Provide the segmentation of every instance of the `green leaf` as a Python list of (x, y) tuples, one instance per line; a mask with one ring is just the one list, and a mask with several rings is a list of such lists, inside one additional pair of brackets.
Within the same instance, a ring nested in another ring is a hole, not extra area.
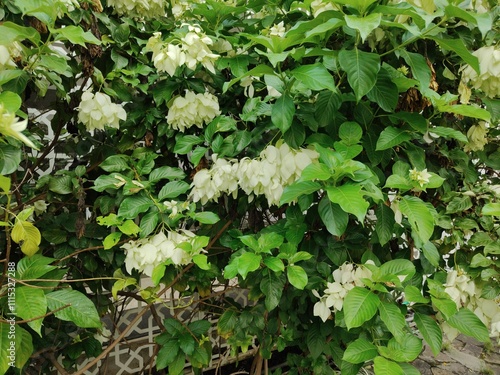
[(280, 272), (284, 271), (285, 268), (283, 262), (280, 258), (274, 257), (268, 257), (264, 258), (263, 263), (270, 269), (274, 272)]
[(208, 330), (210, 329), (212, 325), (210, 321), (208, 320), (197, 320), (199, 321), (195, 321), (188, 324), (188, 328), (190, 332), (198, 338), (202, 338), (202, 335), (207, 334)]
[(434, 355), (436, 356), (440, 353), (442, 346), (442, 333), (441, 329), (435, 320), (428, 315), (422, 314), (415, 312), (414, 316), (414, 320), (416, 324), (419, 331), (431, 349)]
[(47, 310), (47, 302), (44, 290), (32, 287), (22, 286), (15, 289), (16, 314), (17, 316), (24, 320), (29, 320), (38, 317), (42, 317), (42, 318), (30, 321), (28, 324), (31, 328), (41, 336), (41, 328), (43, 320), (42, 316), (46, 314)]
[(382, 69), (379, 72), (375, 86), (367, 93), (367, 96), (370, 101), (375, 102), (385, 111), (390, 113), (394, 112), (399, 100), (399, 92), (398, 88), (395, 83), (393, 83), (389, 75), (386, 71)]
[(149, 178), (149, 182), (156, 182), (162, 180), (162, 179), (175, 180), (183, 179), (186, 175), (180, 168), (176, 168), (168, 166), (161, 166), (163, 167), (156, 168), (150, 173)]
[(192, 259), (193, 263), (197, 265), (200, 269), (205, 270), (210, 270), (210, 263), (208, 263), (208, 257), (204, 254), (197, 254), (192, 257)]
[(179, 352), (173, 361), (169, 366), (169, 370), (168, 374), (171, 375), (178, 375), (182, 374), (186, 362), (184, 353), (183, 353), (179, 351)]
[(379, 298), (372, 292), (364, 288), (358, 287), (353, 287), (347, 294), (344, 300), (343, 308), (346, 326), (349, 329), (358, 327), (372, 318), (376, 314), (378, 306), (380, 302)]
[(295, 112), (295, 105), (293, 99), (287, 94), (280, 96), (272, 106), (271, 119), (274, 125), (284, 134), (291, 126)]
[(104, 250), (108, 250), (112, 248), (120, 241), (122, 233), (120, 232), (115, 232), (108, 235), (107, 235), (103, 241)]
[(79, 291), (68, 289), (63, 289), (46, 294), (48, 309), (53, 311), (60, 309), (53, 314), (60, 319), (66, 321), (70, 321), (83, 328), (98, 328), (102, 325), (95, 306), (91, 300)]
[(126, 155), (112, 155), (104, 160), (99, 166), (102, 169), (108, 172), (119, 172), (129, 170), (131, 169), (129, 163), (131, 158)]
[(48, 186), (50, 191), (63, 195), (69, 194), (73, 192), (73, 181), (72, 183), (73, 178), (72, 177), (68, 175), (64, 175), (64, 176), (55, 177), (51, 177), (50, 181)]
[(477, 107), (470, 105), (458, 104), (456, 105), (438, 105), (438, 110), (442, 112), (454, 113), (461, 116), (465, 116), (480, 119), (486, 121), (490, 121), (491, 115), (487, 110), (483, 108)]
[(0, 189), (3, 190), (4, 193), (7, 194), (10, 192), (11, 184), (11, 179), (2, 175), (0, 175)]
[(432, 296), (431, 295), (432, 304), (436, 307), (439, 312), (441, 312), (445, 319), (445, 320), (457, 313), (457, 308), (455, 302), (448, 298), (436, 298)]
[(22, 98), (17, 94), (9, 91), (5, 91), (0, 93), (0, 103), (2, 103), (5, 110), (12, 113), (16, 113), (20, 108), (22, 103)]
[(160, 191), (158, 195), (158, 199), (160, 200), (177, 198), (179, 195), (184, 194), (188, 189), (189, 191), (190, 186), (189, 184), (183, 181), (171, 181), (164, 185)]
[(405, 280), (411, 278), (415, 272), (415, 267), (411, 261), (406, 259), (393, 259), (382, 264), (379, 269), (382, 276), (392, 275), (401, 276), (406, 276)]
[(22, 252), (29, 257), (34, 255), (38, 251), (41, 240), (41, 235), (39, 230), (30, 222), (17, 219), (12, 229), (11, 233), (11, 237), (14, 242), (20, 244)]
[(494, 242), (487, 244), (484, 248), (484, 254), (487, 255), (489, 254), (500, 255), (500, 243), (498, 242)]
[(411, 196), (404, 196), (399, 203), (399, 208), (404, 215), (406, 215), (413, 231), (416, 234), (423, 244), (427, 243), (432, 235), (434, 230), (434, 219), (429, 209), (421, 199)]
[(339, 128), (339, 136), (343, 143), (349, 146), (357, 144), (361, 140), (363, 133), (361, 126), (357, 123), (352, 121), (348, 121), (341, 124)]
[(365, 52), (356, 49), (350, 50), (343, 50), (339, 52), (338, 60), (341, 67), (347, 74), (349, 83), (353, 90), (356, 96), (356, 100), (359, 102), (363, 96), (367, 94), (372, 89), (376, 82), (377, 74), (380, 69), (380, 58), (378, 54)]
[(401, 311), (394, 303), (390, 303), (382, 301), (381, 302), (378, 307), (381, 319), (384, 323), (389, 331), (397, 339), (403, 336), (406, 325), (407, 327), (405, 317)]
[(118, 211), (118, 216), (127, 219), (135, 219), (139, 214), (147, 211), (154, 203), (148, 198), (137, 195), (125, 198), (120, 205)]
[(437, 126), (430, 129), (429, 130), (430, 132), (435, 134), (441, 137), (448, 138), (453, 138), (465, 143), (468, 143), (468, 139), (466, 135), (459, 131), (451, 128), (441, 127)]
[(325, 225), (328, 232), (335, 236), (340, 236), (344, 233), (347, 228), (349, 218), (347, 213), (336, 203), (332, 203), (328, 197), (323, 197), (318, 205), (318, 212), (322, 221)]
[(372, 359), (376, 357), (378, 353), (375, 345), (363, 338), (359, 338), (349, 344), (345, 351), (342, 359), (348, 362), (356, 364), (359, 363), (363, 363)]
[(375, 212), (377, 219), (376, 223), (375, 228), (379, 241), (381, 245), (385, 245), (392, 238), (395, 221), (394, 217), (394, 213), (391, 208), (383, 204), (379, 204)]
[(479, 74), (480, 72), (479, 62), (477, 57), (473, 55), (469, 51), (466, 47), (462, 39), (458, 38), (450, 39), (446, 38), (432, 37), (432, 36), (428, 38), (431, 39), (438, 43), (440, 47), (444, 50), (453, 51), (459, 56)]
[(242, 79), (246, 77), (251, 76), (259, 77), (266, 74), (273, 75), (275, 75), (273, 68), (268, 65), (266, 65), (262, 64), (255, 67), (244, 74), (238, 77), (233, 79), (229, 82), (224, 83), (223, 88), (223, 93), (225, 93), (229, 88)]
[(57, 267), (49, 265), (56, 259), (46, 257), (40, 254), (36, 254), (31, 257), (25, 257), (21, 259), (17, 265), (17, 278), (22, 280), (37, 279), (51, 271)]
[(163, 344), (161, 348), (158, 352), (156, 359), (156, 368), (159, 370), (163, 369), (170, 365), (177, 357), (179, 350), (179, 344), (177, 340), (170, 340)]
[(404, 130), (392, 127), (386, 127), (381, 133), (377, 141), (376, 147), (376, 151), (379, 151), (388, 149), (401, 144), (402, 143), (411, 140), (412, 138), (411, 134)]
[(194, 146), (202, 143), (203, 142), (203, 138), (198, 136), (190, 135), (184, 135), (178, 134), (176, 137), (176, 141), (174, 147), (174, 153), (181, 154), (187, 154), (192, 151), (192, 150)]
[(435, 245), (431, 242), (426, 242), (422, 247), (422, 251), (424, 256), (429, 262), (429, 263), (435, 267), (439, 267), (439, 263), (441, 259), (441, 256)]
[(129, 236), (135, 235), (140, 232), (140, 227), (135, 224), (135, 222), (129, 219), (130, 220), (126, 220), (123, 224), (119, 225), (118, 224), (118, 229), (123, 233)]
[(9, 45), (13, 42), (18, 41), (22, 41), (26, 39), (35, 44), (38, 44), (40, 41), (40, 34), (34, 28), (30, 27), (25, 27), (9, 21), (3, 22), (0, 26), (0, 45)]
[(319, 64), (315, 64), (311, 65), (302, 65), (295, 69), (290, 72), (293, 76), (309, 89), (318, 91), (326, 89), (336, 93), (337, 89), (333, 77), (329, 72), (323, 65)]
[(370, 33), (376, 28), (380, 25), (382, 14), (378, 13), (373, 13), (364, 17), (360, 17), (355, 15), (345, 15), (344, 18), (348, 27), (359, 31), (363, 43)]
[(406, 375), (401, 367), (397, 363), (380, 356), (379, 356), (374, 359), (374, 367), (375, 375)]
[(144, 238), (148, 235), (154, 231), (160, 219), (157, 210), (153, 210), (142, 217), (139, 227), (140, 227), (140, 238)]
[(460, 310), (446, 320), (449, 325), (457, 329), (462, 333), (466, 335), (470, 336), (482, 342), (486, 342), (490, 341), (488, 328), (484, 324), (473, 312), (466, 308), (461, 308)]
[(267, 271), (269, 272), (265, 273), (260, 283), (260, 288), (264, 295), (266, 296), (265, 301), (266, 310), (271, 311), (275, 309), (278, 305), (280, 301), (284, 289), (285, 283), (285, 279), (282, 274), (279, 276), (273, 272)]
[(330, 178), (332, 174), (329, 169), (325, 164), (321, 163), (312, 163), (305, 167), (302, 172), (300, 179), (301, 181), (322, 180), (326, 180)]
[(101, 41), (94, 36), (90, 31), (85, 31), (79, 26), (70, 25), (66, 25), (65, 27), (58, 29), (51, 29), (52, 34), (56, 36), (56, 40), (67, 40), (74, 44), (77, 44), (83, 47), (86, 47), (85, 43), (100, 45)]
[(220, 219), (218, 215), (212, 212), (211, 212), (205, 211), (207, 212), (199, 212), (194, 214), (193, 219), (198, 221), (202, 224), (213, 224), (217, 223)]
[(342, 103), (342, 97), (338, 91), (325, 90), (320, 92), (317, 98), (316, 103), (316, 109), (315, 116), (318, 121), (321, 125), (327, 125), (334, 121), (335, 115), (340, 107)]
[(363, 222), (368, 208), (369, 204), (363, 197), (363, 193), (360, 185), (343, 185), (338, 187), (332, 186), (326, 188), (328, 196), (331, 202), (338, 204), (345, 212), (349, 213), (354, 214), (361, 223)]
[(320, 189), (321, 185), (318, 183), (310, 181), (305, 181), (301, 182), (295, 182), (290, 185), (286, 186), (281, 197), (280, 202), (281, 205), (295, 201), (299, 197), (303, 195), (307, 195), (312, 193)]
[(369, 6), (375, 2), (377, 1), (375, 0), (334, 0), (333, 2), (337, 4), (343, 4), (349, 7), (352, 7), (356, 9), (362, 14), (366, 11)]
[(452, 199), (446, 206), (446, 213), (462, 213), (466, 211), (472, 207), (472, 202), (470, 196), (466, 195), (460, 195), (462, 196), (457, 196)]
[(304, 289), (308, 282), (308, 277), (306, 272), (301, 266), (293, 265), (289, 265), (286, 269), (288, 279), (291, 285), (300, 290)]
[(256, 254), (249, 252), (242, 254), (238, 259), (237, 265), (238, 273), (243, 277), (241, 278), (246, 279), (248, 273), (252, 272), (260, 268), (260, 264), (262, 260), (261, 255)]
[(488, 203), (484, 205), (481, 211), (482, 216), (483, 215), (494, 216), (500, 216), (500, 203)]
[(196, 343), (195, 339), (193, 338), (189, 332), (185, 332), (187, 333), (181, 335), (179, 338), (179, 345), (181, 350), (187, 355), (191, 355), (194, 351)]
[(400, 49), (399, 52), (401, 56), (410, 67), (412, 71), (414, 77), (419, 81), (420, 89), (422, 90), (428, 88), (430, 84), (431, 78), (431, 72), (429, 67), (424, 56), (418, 53), (407, 52), (405, 49)]
[(8, 175), (16, 171), (20, 163), (21, 159), (21, 153), (22, 155), (21, 149), (7, 144), (0, 144), (0, 175)]

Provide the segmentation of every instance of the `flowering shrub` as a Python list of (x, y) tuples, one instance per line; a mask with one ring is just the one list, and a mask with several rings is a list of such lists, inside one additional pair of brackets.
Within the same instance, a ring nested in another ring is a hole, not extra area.
[[(210, 338), (216, 331), (235, 357), (255, 343), (255, 369), (262, 369), (276, 351), (285, 352), (290, 374), (356, 374), (367, 364), (378, 374), (415, 374), (411, 364), (427, 342), (435, 355), (459, 332), (483, 341), (498, 341), (499, 333), (500, 118), (498, 5), (493, 1), (329, 1), (115, 0), (101, 1), (3, 0), (0, 16), (0, 253), (3, 266), (0, 291), (0, 373), (50, 373), (52, 366), (79, 375), (98, 364), (116, 345), (126, 345), (129, 328), (115, 322), (111, 333), (102, 325), (101, 316), (118, 317), (131, 298), (145, 303), (139, 317), (166, 299), (167, 289), (188, 300), (192, 314), (179, 313), (161, 323), (154, 341), (156, 370), (180, 375), (187, 360), (196, 371), (208, 367), (213, 349)], [(234, 288), (244, 288), (251, 302), (243, 306), (225, 293)], [(11, 327), (15, 327), (16, 360), (8, 361)], [(81, 356), (89, 359), (88, 365), (78, 366)], [(181, 300), (168, 304), (182, 308)]]

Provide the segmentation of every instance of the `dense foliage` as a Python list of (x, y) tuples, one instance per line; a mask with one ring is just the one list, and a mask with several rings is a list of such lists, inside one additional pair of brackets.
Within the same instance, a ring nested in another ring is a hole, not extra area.
[[(290, 374), (356, 374), (364, 364), (372, 363), (376, 374), (418, 374), (409, 363), (419, 355), (424, 339), (437, 355), (443, 344), (461, 332), (483, 341), (498, 340), (500, 329), (499, 286), (500, 222), (500, 60), (499, 7), (494, 0), (413, 0), (406, 2), (379, 0), (286, 1), (84, 0), (0, 0), (0, 256), (3, 266), (0, 294), (0, 373), (47, 373), (52, 365), (74, 372), (80, 355), (99, 358), (120, 341), (128, 332), (108, 332), (101, 326), (101, 317), (118, 309), (122, 300), (133, 298), (149, 303), (142, 313), (165, 298), (165, 290), (173, 288), (210, 319), (218, 318), (217, 333), (229, 343), (233, 354), (246, 351), (254, 339), (258, 347), (257, 361), (266, 361), (276, 352), (287, 351)], [(157, 337), (156, 367), (179, 375), (187, 359), (196, 370), (207, 366), (211, 356), (208, 320), (174, 319), (165, 320)], [(229, 282), (247, 290), (250, 303), (243, 307), (220, 292)], [(143, 289), (140, 278), (149, 276), (155, 286)], [(416, 329), (404, 319), (411, 313)], [(51, 113), (49, 127), (42, 122)]]

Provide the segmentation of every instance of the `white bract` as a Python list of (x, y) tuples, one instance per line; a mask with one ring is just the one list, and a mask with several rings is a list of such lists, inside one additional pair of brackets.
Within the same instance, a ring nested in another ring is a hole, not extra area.
[(427, 172), (427, 168), (421, 171), (419, 171), (415, 168), (410, 170), (409, 173), (410, 180), (415, 181), (422, 187), (426, 184), (430, 182), (429, 181), (431, 174)]
[(488, 142), (487, 134), (488, 130), (486, 122), (481, 121), (476, 125), (471, 126), (467, 132), (467, 137), (469, 142), (464, 148), (465, 151), (480, 151), (484, 149), (484, 147)]
[(113, 7), (117, 14), (129, 16), (133, 18), (141, 18), (150, 19), (165, 16), (165, 0), (108, 0), (107, 5)]
[(28, 120), (24, 120), (20, 121), (18, 117), (16, 117), (14, 113), (11, 113), (4, 109), (3, 103), (0, 103), (0, 134), (17, 139), (32, 148), (37, 149), (37, 148), (31, 140), (22, 133), (27, 127)]
[[(128, 273), (135, 269), (148, 276), (152, 276), (153, 271), (156, 266), (162, 264), (185, 265), (191, 263), (193, 256), (203, 252), (203, 248), (194, 247), (195, 234), (187, 230), (180, 230), (179, 232), (167, 231), (166, 234), (162, 232), (148, 238), (130, 241), (122, 246), (126, 253), (125, 266)], [(190, 244), (192, 251), (188, 252), (185, 250), (183, 244)]]
[(284, 22), (282, 21), (277, 24), (274, 24), (269, 30), (269, 35), (271, 36), (275, 36), (284, 37), (286, 30), (284, 26)]
[(327, 287), (323, 292), (323, 296), (320, 296), (318, 292), (313, 289), (313, 294), (320, 299), (314, 306), (313, 311), (314, 316), (319, 316), (324, 323), (329, 318), (331, 314), (342, 310), (344, 299), (348, 292), (357, 286), (360, 287), (364, 287), (363, 279), (370, 279), (372, 275), (371, 271), (363, 265), (358, 266), (352, 263), (348, 263), (346, 262), (332, 273), (334, 281), (327, 283)]
[(167, 117), (167, 123), (173, 128), (182, 132), (183, 132), (188, 128), (195, 126), (202, 128), (204, 124), (208, 123), (221, 113), (219, 107), (217, 97), (207, 92), (203, 94), (198, 94), (188, 90), (186, 90), (184, 97), (178, 96), (171, 102)]
[(480, 72), (479, 76), (477, 73), (471, 66), (467, 65), (462, 69), (462, 80), (466, 83), (470, 83), (474, 88), (482, 90), (488, 97), (492, 98), (500, 96), (500, 48), (493, 46), (483, 47), (474, 52), (473, 55), (477, 57), (479, 61)]
[(107, 95), (99, 92), (94, 94), (90, 91), (85, 91), (82, 95), (81, 101), (78, 107), (78, 120), (86, 126), (87, 130), (91, 131), (95, 129), (103, 130), (105, 126), (115, 128), (119, 128), (119, 120), (126, 120), (127, 114), (121, 105), (112, 103), (111, 98)]
[(175, 72), (178, 67), (185, 66), (191, 70), (195, 70), (198, 64), (202, 64), (206, 69), (215, 74), (214, 62), (221, 56), (212, 52), (209, 47), (214, 44), (211, 38), (205, 35), (198, 26), (193, 26), (189, 25), (187, 33), (181, 39), (174, 40), (175, 43), (164, 43), (161, 37), (161, 33), (155, 32), (146, 45), (146, 51), (153, 51), (153, 63), (159, 72), (165, 72), (174, 77)]
[(195, 202), (200, 201), (204, 204), (211, 200), (216, 200), (224, 193), (236, 197), (238, 188), (240, 188), (248, 195), (250, 202), (255, 196), (264, 195), (268, 201), (269, 205), (278, 205), (284, 188), (298, 179), (305, 167), (318, 160), (318, 155), (315, 151), (307, 149), (293, 150), (285, 143), (280, 142), (275, 146), (271, 145), (265, 148), (256, 159), (246, 158), (228, 161), (219, 158), (215, 155), (213, 167), (201, 170), (193, 178), (191, 197)]

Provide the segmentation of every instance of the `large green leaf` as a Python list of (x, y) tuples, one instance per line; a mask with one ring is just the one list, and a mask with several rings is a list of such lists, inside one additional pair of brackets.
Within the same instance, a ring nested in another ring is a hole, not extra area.
[(380, 204), (375, 211), (377, 219), (376, 223), (375, 228), (379, 241), (381, 245), (385, 245), (391, 239), (393, 235), (393, 231), (395, 222), (394, 213), (391, 208), (384, 204)]
[(154, 203), (148, 197), (138, 196), (133, 196), (125, 198), (120, 205), (118, 212), (118, 216), (127, 219), (135, 219), (139, 214), (147, 211)]
[(403, 196), (399, 203), (399, 208), (404, 215), (406, 215), (411, 226), (413, 233), (417, 235), (424, 245), (429, 240), (433, 233), (434, 229), (434, 219), (429, 209), (421, 199), (413, 196)]
[(77, 44), (83, 47), (86, 47), (86, 43), (94, 44), (98, 45), (102, 42), (94, 36), (90, 31), (84, 31), (80, 26), (68, 25), (62, 28), (52, 30), (52, 33), (56, 36), (56, 40), (67, 40), (72, 43)]
[(321, 125), (326, 125), (330, 124), (334, 120), (336, 112), (340, 107), (342, 103), (342, 97), (338, 91), (325, 90), (320, 92), (315, 103), (316, 105), (315, 117)]
[(360, 287), (355, 287), (349, 291), (344, 299), (343, 308), (346, 326), (349, 329), (361, 326), (364, 323), (369, 320), (376, 314), (378, 306), (380, 302), (379, 298), (373, 293), (367, 289)]
[(378, 353), (375, 345), (363, 338), (358, 338), (358, 339), (350, 343), (346, 349), (344, 355), (342, 359), (348, 362), (356, 364), (357, 363), (363, 363), (376, 357)]
[(486, 109), (469, 105), (457, 104), (455, 105), (438, 105), (438, 110), (442, 112), (454, 113), (461, 116), (465, 116), (480, 119), (486, 121), (491, 121), (491, 114)]
[(409, 52), (404, 49), (398, 50), (405, 61), (410, 67), (412, 71), (413, 75), (418, 81), (421, 89), (425, 89), (429, 87), (431, 79), (431, 72), (429, 67), (424, 56), (418, 53)]
[(177, 356), (179, 349), (179, 344), (178, 340), (174, 339), (175, 340), (170, 340), (164, 343), (161, 348), (158, 352), (156, 359), (156, 366), (158, 370), (164, 369), (165, 368), (172, 363)]
[(289, 203), (295, 200), (301, 196), (310, 194), (320, 189), (322, 187), (319, 183), (311, 181), (305, 181), (301, 182), (296, 182), (286, 187), (285, 188), (281, 197), (280, 202), (281, 205), (287, 203)]
[(306, 271), (300, 266), (294, 265), (290, 265), (286, 267), (287, 275), (287, 276), (290, 283), (292, 285), (296, 288), (301, 290), (304, 289), (307, 284), (308, 280), (308, 277)]
[(490, 341), (488, 328), (484, 324), (478, 317), (478, 316), (468, 309), (466, 308), (461, 308), (460, 310), (446, 320), (451, 326), (457, 329), (462, 333), (469, 336), (473, 337), (482, 342), (486, 342)]
[(382, 14), (378, 13), (373, 13), (366, 16), (361, 17), (354, 15), (345, 15), (344, 18), (348, 27), (358, 30), (362, 39), (363, 43), (370, 33), (376, 28), (380, 25)]
[(403, 336), (406, 325), (405, 317), (399, 308), (395, 304), (382, 301), (381, 302), (378, 307), (381, 319), (394, 337), (399, 338)]
[[(47, 303), (44, 290), (37, 288), (25, 286), (16, 288), (16, 315), (25, 320), (29, 320), (34, 318), (43, 316), (47, 310)], [(41, 329), (43, 318), (29, 321), (28, 325), (41, 336)]]
[(310, 89), (319, 91), (325, 89), (331, 90), (332, 92), (336, 92), (337, 90), (333, 77), (329, 72), (323, 65), (319, 64), (315, 64), (311, 65), (303, 65), (291, 71), (291, 74), (305, 86)]
[(329, 233), (336, 236), (341, 236), (345, 231), (347, 227), (348, 223), (348, 215), (337, 203), (332, 203), (328, 197), (323, 197), (318, 205), (318, 212), (320, 217)]
[(282, 273), (279, 277), (275, 272), (268, 271), (262, 278), (260, 284), (260, 288), (262, 292), (266, 296), (265, 300), (265, 304), (267, 311), (271, 311), (277, 307), (280, 301), (285, 283), (285, 279)]
[(272, 107), (271, 115), (271, 119), (274, 125), (284, 134), (291, 126), (295, 112), (295, 105), (293, 99), (289, 95), (285, 94), (278, 98)]
[(441, 329), (435, 320), (428, 315), (422, 314), (416, 312), (414, 315), (414, 320), (416, 324), (419, 331), (431, 349), (434, 355), (437, 356), (441, 350), (442, 346), (442, 333)]
[(331, 202), (338, 204), (345, 212), (349, 213), (354, 214), (361, 223), (363, 222), (368, 208), (369, 204), (363, 197), (363, 192), (360, 185), (343, 185), (338, 187), (332, 186), (326, 188), (328, 196)]
[(341, 50), (338, 57), (341, 68), (347, 73), (348, 81), (354, 92), (358, 101), (372, 89), (376, 82), (377, 74), (380, 69), (380, 58), (378, 54), (360, 51), (356, 48), (352, 50)]
[(11, 145), (5, 144), (0, 144), (0, 175), (8, 175), (16, 171), (21, 161), (21, 149), (18, 148)]
[(363, 131), (361, 127), (357, 122), (352, 121), (348, 121), (341, 124), (339, 128), (339, 136), (343, 143), (350, 146), (359, 143), (363, 135)]
[(372, 101), (377, 103), (384, 111), (389, 112), (394, 112), (398, 102), (399, 97), (399, 93), (398, 88), (394, 82), (393, 83), (388, 73), (383, 69), (378, 74), (375, 86), (367, 93), (367, 97)]
[(500, 203), (489, 203), (484, 205), (481, 211), (482, 215), (495, 216), (500, 216)]
[(19, 325), (13, 324), (0, 323), (0, 374), (5, 374), (10, 366), (22, 369), (29, 358), (33, 353), (32, 337), (30, 333)]
[(384, 129), (381, 133), (377, 141), (376, 150), (377, 151), (385, 150), (401, 144), (402, 143), (408, 141), (412, 139), (412, 137), (407, 131), (389, 126)]
[(108, 172), (119, 172), (129, 170), (131, 169), (129, 164), (131, 158), (126, 155), (112, 155), (104, 160), (99, 166), (102, 169)]
[(94, 304), (90, 299), (80, 292), (72, 289), (63, 289), (46, 294), (47, 303), (49, 310), (53, 311), (58, 310), (53, 314), (58, 318), (65, 321), (71, 321), (81, 328), (98, 328), (102, 326), (98, 313)]
[(387, 358), (394, 360), (398, 362), (409, 362), (415, 360), (421, 352), (423, 347), (422, 340), (411, 333), (407, 333), (407, 334), (399, 338), (400, 339), (393, 338), (389, 340), (387, 348), (382, 346), (378, 348), (380, 354)]
[(434, 37), (428, 37), (438, 43), (440, 47), (444, 50), (453, 51), (459, 56), (468, 64), (478, 73), (480, 73), (479, 62), (477, 57), (473, 55), (469, 51), (462, 40), (462, 39), (458, 38), (450, 39), (446, 38)]
[(260, 268), (260, 266), (262, 259), (261, 255), (255, 254), (250, 252), (246, 252), (241, 255), (237, 260), (237, 269), (239, 274), (245, 279), (249, 273), (254, 271)]
[(160, 200), (177, 198), (180, 195), (185, 193), (190, 187), (190, 185), (184, 181), (171, 181), (164, 185), (160, 191), (158, 195), (158, 199)]
[(17, 41), (21, 41), (27, 39), (31, 42), (35, 44), (40, 43), (40, 34), (34, 28), (30, 27), (25, 27), (9, 21), (3, 22), (0, 26), (0, 44), (5, 45), (9, 45), (13, 42)]
[(406, 375), (403, 370), (398, 364), (383, 357), (379, 356), (374, 359), (374, 367), (375, 375)]

